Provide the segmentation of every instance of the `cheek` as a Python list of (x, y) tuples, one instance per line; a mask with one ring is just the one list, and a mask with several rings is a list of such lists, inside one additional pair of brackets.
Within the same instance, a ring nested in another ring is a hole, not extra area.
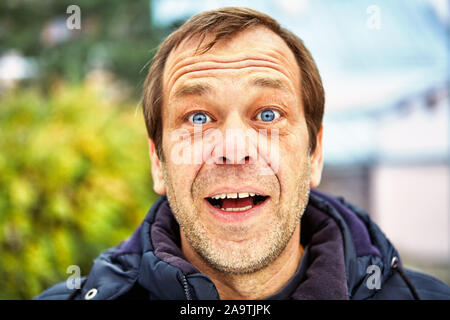
[(192, 158), (192, 153), (187, 153), (184, 151), (190, 148), (185, 148), (183, 143), (178, 143), (164, 137), (163, 142), (163, 146), (165, 162), (165, 168), (167, 179), (165, 183), (170, 183), (173, 192), (178, 201), (185, 201), (192, 198), (191, 195), (191, 190), (194, 180), (198, 173), (201, 167), (201, 164), (193, 163)]
[(298, 178), (302, 173), (303, 168), (306, 164), (308, 157), (308, 134), (306, 128), (300, 128), (291, 131), (281, 137), (280, 136), (279, 159), (279, 172), (277, 174), (281, 184), (285, 185), (285, 189), (294, 182), (298, 183)]
[(191, 165), (175, 164), (171, 163), (167, 163), (166, 167), (166, 174), (169, 181), (165, 181), (166, 183), (170, 182), (172, 185), (173, 192), (175, 192), (176, 197), (180, 200), (184, 200), (185, 198), (190, 197), (191, 187), (197, 170), (195, 166)]
[(309, 143), (308, 132), (307, 127), (305, 121), (299, 122), (294, 126), (290, 126), (287, 130), (283, 132), (283, 135), (280, 135), (280, 150), (281, 156), (291, 159), (295, 162), (297, 159), (297, 163), (301, 158), (302, 156), (307, 154)]

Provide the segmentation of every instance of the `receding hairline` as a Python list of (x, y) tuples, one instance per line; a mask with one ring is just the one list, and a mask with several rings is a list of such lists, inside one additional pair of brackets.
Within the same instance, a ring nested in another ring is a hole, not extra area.
[[(174, 54), (179, 54), (178, 50), (185, 50), (183, 54), (179, 55), (178, 59), (184, 59), (190, 57), (200, 56), (207, 53), (214, 48), (216, 49), (222, 45), (228, 40), (233, 40), (243, 33), (251, 31), (262, 31), (267, 32), (275, 36), (276, 39), (289, 50), (291, 57), (296, 60), (295, 54), (294, 52), (285, 39), (272, 29), (264, 24), (254, 24), (238, 31), (234, 32), (215, 41), (216, 36), (213, 29), (204, 34), (198, 34), (194, 33), (184, 37), (175, 42), (175, 43), (167, 55), (165, 66), (166, 67), (168, 62), (173, 63), (178, 60), (172, 61)], [(210, 42), (214, 42), (213, 46)]]
[[(169, 80), (177, 70), (184, 68), (195, 62), (196, 57), (201, 56), (214, 48), (210, 47), (207, 51), (199, 50), (204, 42), (208, 44), (214, 35), (212, 32), (203, 37), (200, 35), (190, 35), (182, 39), (174, 45), (168, 54), (162, 71), (163, 75), (162, 80), (163, 80), (162, 87), (164, 93)], [(214, 46), (216, 49), (225, 42), (234, 40), (242, 33), (254, 31), (269, 34), (273, 39), (277, 39), (282, 46), (285, 46), (283, 51), (276, 45), (272, 48), (277, 56), (272, 56), (268, 55), (260, 61), (268, 63), (277, 64), (287, 66), (291, 65), (293, 68), (287, 67), (285, 72), (277, 70), (289, 79), (289, 74), (300, 84), (302, 80), (302, 76), (300, 68), (294, 52), (285, 39), (268, 27), (262, 24), (257, 24), (238, 31), (229, 36), (220, 39)], [(287, 86), (279, 79), (275, 79), (268, 77), (259, 77), (253, 84), (262, 87), (271, 87), (275, 89), (287, 89)], [(179, 90), (175, 96), (179, 96), (185, 93), (208, 93), (208, 86), (199, 85), (199, 86), (188, 86), (184, 89)], [(230, 60), (226, 58), (224, 59), (218, 58), (216, 62), (236, 63), (245, 61), (245, 59)], [(253, 60), (257, 61), (260, 59), (248, 54), (249, 60)], [(195, 59), (189, 62), (190, 58)], [(263, 43), (263, 41), (258, 41), (258, 43)], [(269, 56), (271, 59), (265, 60)], [(171, 69), (175, 67), (175, 72)]]

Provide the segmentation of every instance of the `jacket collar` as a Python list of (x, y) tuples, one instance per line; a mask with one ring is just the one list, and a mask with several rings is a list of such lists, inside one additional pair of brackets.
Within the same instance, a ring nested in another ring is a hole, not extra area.
[(143, 253), (138, 280), (139, 284), (149, 291), (151, 299), (193, 299), (212, 300), (219, 299), (218, 293), (213, 283), (209, 278), (202, 274), (191, 264), (186, 260), (180, 248), (180, 243), (179, 226), (175, 219), (169, 206), (167, 198), (163, 196), (154, 205), (147, 216), (142, 225), (142, 229), (140, 234)]

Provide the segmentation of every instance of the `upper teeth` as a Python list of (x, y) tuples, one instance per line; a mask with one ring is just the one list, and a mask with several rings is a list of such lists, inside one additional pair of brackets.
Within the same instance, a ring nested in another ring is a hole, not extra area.
[(216, 195), (211, 197), (211, 198), (216, 199), (223, 199), (227, 198), (231, 199), (242, 198), (246, 198), (250, 196), (254, 196), (259, 194), (242, 192), (243, 193), (225, 193)]

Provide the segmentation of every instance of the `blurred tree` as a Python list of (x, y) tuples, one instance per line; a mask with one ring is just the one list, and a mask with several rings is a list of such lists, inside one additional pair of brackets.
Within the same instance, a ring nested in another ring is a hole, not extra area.
[[(125, 1), (121, 0), (98, 1), (92, 0), (2, 0), (0, 4), (0, 54), (12, 49), (17, 50), (26, 56), (35, 58), (39, 72), (39, 84), (48, 87), (55, 78), (61, 77), (73, 82), (79, 82), (91, 69), (100, 68), (109, 70), (131, 85), (132, 93), (135, 97), (140, 95), (142, 84), (146, 74), (144, 68), (152, 56), (160, 38), (164, 31), (152, 26), (150, 15), (150, 0)], [(71, 15), (65, 12), (70, 5), (79, 5), (81, 12), (81, 29), (70, 30), (66, 25), (66, 19)]]
[[(152, 26), (149, 0), (124, 1), (120, 0), (1, 0), (0, 5), (0, 56), (10, 50), (15, 50), (36, 61), (38, 73), (30, 86), (17, 87), (0, 95), (0, 299), (29, 299), (57, 282), (67, 279), (66, 269), (70, 265), (79, 265), (84, 276), (89, 270), (93, 260), (102, 250), (115, 245), (129, 236), (142, 220), (156, 198), (152, 190), (146, 133), (142, 115), (136, 108), (147, 66), (161, 37), (168, 33)], [(66, 25), (68, 5), (79, 5), (81, 12), (81, 30), (70, 30)]]
[(70, 265), (79, 265), (83, 276), (87, 274), (95, 257), (102, 251), (126, 239), (140, 223), (156, 198), (152, 190), (146, 133), (142, 113), (135, 113), (136, 105), (125, 106), (114, 102), (98, 88), (98, 79), (90, 79), (78, 86), (53, 85), (46, 95), (35, 89), (25, 89), (10, 91), (0, 99), (0, 299), (29, 299), (55, 283), (67, 279), (66, 269)]

